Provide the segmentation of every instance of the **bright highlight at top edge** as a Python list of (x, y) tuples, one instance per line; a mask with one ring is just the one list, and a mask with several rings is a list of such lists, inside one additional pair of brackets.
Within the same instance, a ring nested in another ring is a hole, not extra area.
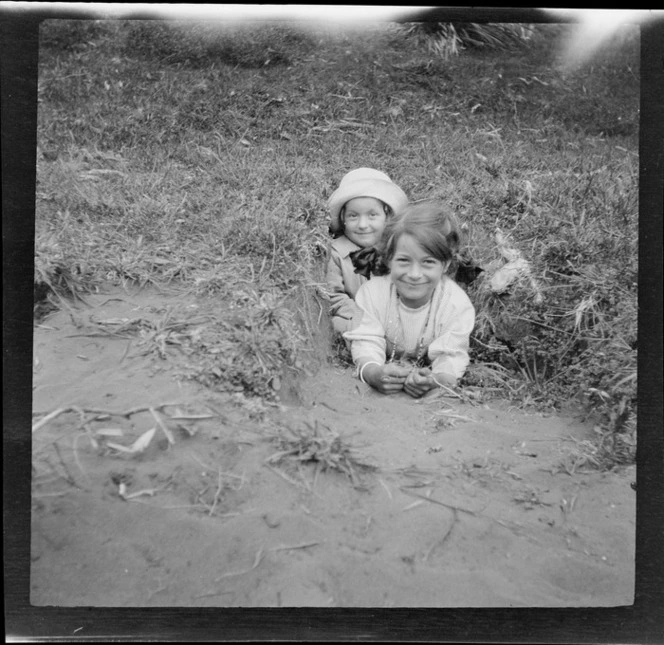
[[(426, 10), (446, 8), (437, 6), (412, 6), (348, 5), (232, 4), (182, 4), (43, 2), (0, 2), (0, 6), (7, 10), (42, 12), (52, 10), (56, 13), (75, 12), (79, 14), (88, 14), (90, 19), (129, 19), (135, 14), (166, 19), (215, 19), (237, 21), (269, 19), (298, 20), (327, 23), (347, 23), (381, 21), (416, 19)], [(565, 22), (578, 22), (597, 32), (614, 31), (618, 25), (629, 23), (635, 24), (645, 22), (651, 19), (664, 16), (664, 10), (596, 9), (584, 9), (533, 7)], [(472, 18), (472, 7), (466, 7), (470, 13)]]
[[(231, 4), (182, 4), (116, 3), (38, 2), (0, 2), (0, 6), (6, 9), (43, 11), (51, 9), (55, 12), (74, 11), (78, 13), (88, 13), (91, 18), (129, 18), (133, 14), (150, 15), (167, 19), (191, 19), (202, 18), (236, 20), (274, 19), (298, 19), (325, 22), (344, 22), (400, 19), (417, 16), (426, 10), (445, 8), (437, 6), (411, 6), (349, 5)], [(664, 14), (664, 10), (594, 9), (543, 8), (542, 11), (560, 20), (592, 24), (595, 29), (604, 30), (616, 24), (627, 23), (640, 23)], [(467, 7), (471, 14), (473, 8)]]
[[(169, 20), (204, 20), (237, 23), (266, 20), (302, 21), (303, 26), (332, 29), (368, 29), (390, 21), (407, 22), (411, 20), (420, 20), (427, 10), (446, 8), (427, 6), (315, 5), (217, 4), (93, 3), (51, 2), (0, 2), (0, 6), (8, 11), (48, 13), (52, 9), (54, 18), (69, 17), (67, 13), (72, 12), (72, 17), (94, 19), (117, 19), (148, 18)], [(572, 67), (582, 64), (591, 58), (625, 26), (642, 24), (664, 16), (664, 10), (533, 8), (549, 15), (553, 22), (571, 23), (575, 25), (563, 49), (561, 61), (564, 67)], [(472, 21), (472, 8), (467, 7), (469, 16), (467, 20)], [(518, 23), (518, 10), (514, 17)]]

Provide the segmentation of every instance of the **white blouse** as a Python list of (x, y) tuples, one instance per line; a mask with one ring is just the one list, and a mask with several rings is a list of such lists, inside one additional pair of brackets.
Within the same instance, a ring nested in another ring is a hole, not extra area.
[(444, 373), (458, 379), (463, 375), (469, 363), (469, 338), (475, 323), (475, 310), (464, 290), (450, 278), (444, 276), (434, 292), (430, 302), (417, 309), (408, 308), (396, 298), (396, 291), (389, 276), (373, 277), (359, 288), (355, 300), (363, 312), (361, 322), (352, 330), (344, 333), (344, 337), (350, 341), (353, 360), (357, 363), (369, 360), (383, 364), (389, 360), (398, 359), (416, 360), (419, 355), (428, 359), (434, 373)]

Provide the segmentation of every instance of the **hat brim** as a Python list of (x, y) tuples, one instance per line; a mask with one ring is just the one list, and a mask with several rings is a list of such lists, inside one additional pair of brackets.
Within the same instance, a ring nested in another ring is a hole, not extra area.
[(403, 209), (408, 203), (408, 198), (402, 189), (393, 182), (375, 178), (358, 179), (349, 184), (340, 186), (330, 197), (328, 201), (328, 206), (330, 213), (330, 230), (336, 232), (341, 229), (340, 212), (343, 206), (352, 199), (359, 197), (372, 197), (386, 204), (396, 213)]

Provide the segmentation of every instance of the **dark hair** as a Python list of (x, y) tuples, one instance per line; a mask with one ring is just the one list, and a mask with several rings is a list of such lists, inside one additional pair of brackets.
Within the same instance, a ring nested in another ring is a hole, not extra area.
[[(345, 214), (346, 204), (349, 202), (346, 202), (341, 208), (339, 212), (339, 222), (340, 226), (334, 231), (330, 225), (329, 231), (331, 235), (335, 238), (341, 237), (345, 231), (345, 225), (343, 219)], [(373, 198), (380, 202), (383, 207), (386, 217), (389, 222), (390, 218), (394, 215), (393, 209), (387, 204), (378, 198), (374, 197)]]
[(460, 245), (460, 239), (459, 226), (456, 218), (449, 208), (441, 202), (435, 201), (426, 201), (407, 206), (398, 218), (391, 220), (386, 227), (379, 246), (382, 261), (386, 269), (394, 256), (397, 244), (402, 235), (407, 234), (411, 236), (432, 256), (444, 263), (450, 262), (450, 272), (456, 269), (456, 261)]

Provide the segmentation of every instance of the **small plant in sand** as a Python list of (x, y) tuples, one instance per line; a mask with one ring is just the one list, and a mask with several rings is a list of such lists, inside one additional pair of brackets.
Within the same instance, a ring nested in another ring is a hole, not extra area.
[(372, 470), (372, 466), (360, 462), (354, 454), (353, 450), (339, 434), (327, 426), (314, 421), (314, 423), (304, 422), (300, 427), (288, 428), (281, 428), (272, 438), (279, 450), (265, 460), (265, 464), (272, 465), (287, 462), (293, 463), (299, 468), (299, 464), (316, 464), (316, 477), (319, 471), (333, 470), (342, 473), (349, 477), (355, 486), (359, 485), (358, 472)]

